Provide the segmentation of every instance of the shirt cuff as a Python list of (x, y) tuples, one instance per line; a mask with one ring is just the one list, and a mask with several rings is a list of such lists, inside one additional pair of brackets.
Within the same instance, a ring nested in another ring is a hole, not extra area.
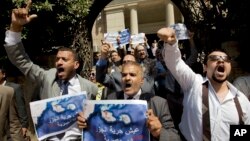
[(172, 44), (174, 45), (167, 44), (169, 43), (164, 42), (164, 47), (170, 48), (169, 47), (175, 48), (178, 47), (178, 41), (177, 39), (176, 43)]
[(5, 42), (7, 46), (11, 46), (16, 44), (20, 42), (21, 42), (21, 32), (15, 32), (8, 30), (7, 32), (6, 30), (5, 36), (6, 34), (5, 38)]

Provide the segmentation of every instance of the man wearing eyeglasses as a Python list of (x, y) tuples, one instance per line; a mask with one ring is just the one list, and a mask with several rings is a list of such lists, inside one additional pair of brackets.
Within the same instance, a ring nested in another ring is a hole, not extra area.
[[(108, 58), (108, 53), (111, 48), (111, 45), (107, 43), (104, 43), (101, 47), (101, 58), (97, 61), (96, 66), (96, 81), (100, 83), (107, 87), (107, 88), (112, 89), (116, 92), (118, 92), (122, 90), (121, 78), (122, 76), (120, 72), (116, 71), (110, 74), (107, 73), (107, 69), (108, 65), (107, 66)], [(146, 92), (155, 94), (154, 93), (154, 89), (153, 85), (154, 81), (151, 80), (151, 77), (145, 76), (144, 77), (144, 82), (142, 86), (142, 91), (146, 93)], [(122, 64), (126, 63), (127, 62), (136, 62), (135, 56), (134, 56), (130, 54), (126, 54), (123, 59)], [(108, 92), (107, 94), (109, 94)]]
[(165, 42), (164, 45), (163, 55), (165, 63), (173, 75), (179, 83), (184, 93), (182, 122), (179, 125), (181, 131), (185, 138), (190, 141), (213, 140), (211, 141), (220, 140), (229, 140), (230, 136), (230, 125), (250, 124), (250, 104), (246, 96), (234, 87), (227, 79), (231, 71), (231, 58), (222, 50), (215, 50), (207, 54), (204, 61), (204, 69), (205, 77), (195, 73), (181, 58), (181, 54), (178, 48), (178, 43), (175, 32), (172, 28), (163, 28), (157, 31), (158, 37)]

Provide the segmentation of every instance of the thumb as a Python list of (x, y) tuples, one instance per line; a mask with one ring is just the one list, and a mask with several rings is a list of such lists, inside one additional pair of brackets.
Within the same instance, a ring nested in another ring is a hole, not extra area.
[(33, 14), (29, 16), (28, 20), (29, 22), (35, 18), (39, 17), (35, 14)]

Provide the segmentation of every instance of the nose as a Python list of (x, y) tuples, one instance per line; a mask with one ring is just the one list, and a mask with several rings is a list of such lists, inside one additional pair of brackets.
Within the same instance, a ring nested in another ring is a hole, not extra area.
[(62, 59), (58, 59), (56, 62), (57, 65), (63, 64), (61, 63), (63, 62)]
[(221, 55), (218, 60), (218, 62), (224, 62), (225, 61), (222, 57)]
[(126, 75), (125, 78), (126, 81), (130, 80), (130, 75)]

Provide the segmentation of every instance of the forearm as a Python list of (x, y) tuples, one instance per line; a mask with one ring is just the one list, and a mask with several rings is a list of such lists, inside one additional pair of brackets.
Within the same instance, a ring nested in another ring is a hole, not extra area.
[(165, 63), (167, 67), (170, 71), (174, 77), (178, 82), (183, 90), (184, 91), (189, 88), (193, 83), (191, 82), (194, 82), (195, 76), (196, 75), (193, 71), (181, 58), (181, 53), (178, 47), (178, 43), (171, 45), (165, 43), (164, 51), (163, 54)]

